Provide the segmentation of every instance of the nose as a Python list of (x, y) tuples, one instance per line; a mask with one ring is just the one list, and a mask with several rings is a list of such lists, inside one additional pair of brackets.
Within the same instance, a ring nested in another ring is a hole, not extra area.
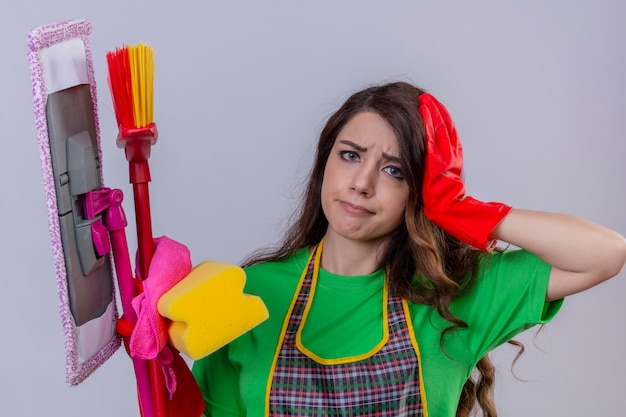
[(366, 166), (362, 164), (352, 173), (351, 184), (351, 190), (358, 192), (360, 194), (370, 197), (374, 194), (377, 170), (375, 168)]

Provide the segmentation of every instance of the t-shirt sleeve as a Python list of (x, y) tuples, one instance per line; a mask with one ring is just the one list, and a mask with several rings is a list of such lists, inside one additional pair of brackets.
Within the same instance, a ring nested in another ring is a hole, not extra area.
[(496, 347), (510, 340), (517, 335), (535, 325), (547, 323), (556, 315), (564, 300), (545, 301), (551, 266), (532, 254), (524, 250), (511, 250), (491, 254), (482, 261), (479, 274), (473, 289), (460, 298), (455, 303), (453, 312), (468, 323), (468, 331), (462, 331), (467, 347), (471, 349), (477, 360)]
[(197, 381), (203, 396), (205, 403), (205, 409), (204, 414), (208, 417), (226, 417), (245, 416), (240, 396), (238, 372), (228, 359), (228, 345), (208, 356), (195, 362), (192, 368), (192, 372)]

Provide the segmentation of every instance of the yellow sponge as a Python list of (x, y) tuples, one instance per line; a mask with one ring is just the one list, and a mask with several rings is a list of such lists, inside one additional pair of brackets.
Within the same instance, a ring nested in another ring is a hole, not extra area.
[(259, 297), (244, 294), (243, 290), (246, 278), (244, 270), (237, 266), (212, 261), (208, 261), (198, 265), (182, 280), (160, 298), (158, 304), (159, 313), (172, 321), (169, 330), (169, 338), (172, 345), (181, 352), (194, 360), (200, 359), (215, 351), (267, 319), (269, 315), (265, 305)]

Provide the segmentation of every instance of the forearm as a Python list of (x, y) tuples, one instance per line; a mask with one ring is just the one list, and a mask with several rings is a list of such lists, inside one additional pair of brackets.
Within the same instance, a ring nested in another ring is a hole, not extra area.
[(592, 287), (618, 274), (626, 261), (626, 240), (619, 234), (612, 230), (581, 218), (568, 215), (517, 209), (513, 209), (492, 233), (493, 237), (527, 250), (535, 254), (553, 267), (548, 290), (547, 299), (557, 299)]

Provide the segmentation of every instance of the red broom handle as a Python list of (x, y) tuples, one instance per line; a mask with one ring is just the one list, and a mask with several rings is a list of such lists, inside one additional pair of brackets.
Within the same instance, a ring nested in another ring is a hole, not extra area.
[[(133, 187), (139, 258), (138, 262), (141, 279), (147, 279), (149, 267), (154, 251), (154, 246), (151, 221), (149, 191), (148, 184), (151, 180), (148, 161), (150, 154), (151, 146), (155, 143), (157, 136), (156, 125), (153, 123), (145, 128), (122, 131), (117, 143), (123, 145), (129, 165), (129, 177)], [(161, 367), (156, 360), (149, 360), (150, 384), (155, 417), (168, 417), (168, 412), (165, 381)]]
[(148, 182), (133, 184), (133, 189), (135, 205), (135, 209), (137, 232), (139, 259), (139, 269), (142, 279), (147, 278), (149, 266), (154, 252), (154, 247), (152, 230), (150, 208), (149, 191)]
[[(133, 184), (138, 243), (140, 276), (144, 279), (148, 276), (148, 271), (154, 250), (151, 220), (148, 182), (142, 182)], [(168, 413), (166, 391), (163, 375), (161, 367), (156, 360), (149, 360), (150, 384), (155, 417), (167, 417)]]

